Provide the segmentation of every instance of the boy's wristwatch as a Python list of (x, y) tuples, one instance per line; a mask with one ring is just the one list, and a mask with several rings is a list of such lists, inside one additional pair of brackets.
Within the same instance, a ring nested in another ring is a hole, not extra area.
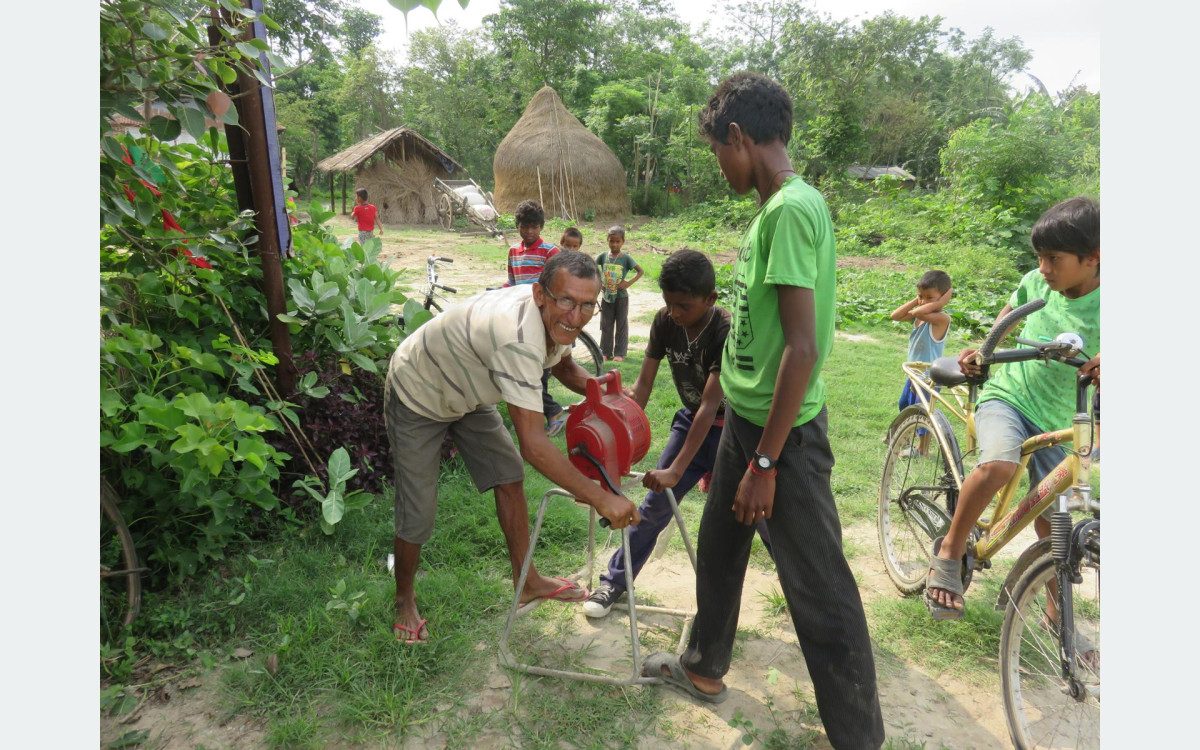
[(752, 463), (757, 470), (764, 471), (774, 471), (777, 467), (777, 459), (773, 459), (763, 454), (756, 451), (753, 456)]

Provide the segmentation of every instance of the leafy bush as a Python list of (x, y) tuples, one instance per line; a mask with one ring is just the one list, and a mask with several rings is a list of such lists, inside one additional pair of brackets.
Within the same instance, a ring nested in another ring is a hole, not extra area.
[[(103, 472), (122, 498), (121, 509), (154, 573), (176, 581), (197, 571), (204, 560), (221, 559), (230, 541), (255, 532), (280, 506), (278, 497), (288, 495), (297, 463), (313, 464), (324, 481), (323, 459), (342, 447), (322, 432), (307, 453), (289, 433), (307, 420), (318, 426), (330, 409), (320, 409), (322, 388), (338, 387), (339, 396), (356, 393), (352, 388), (317, 383), (319, 375), (301, 382), (301, 393), (275, 394), (264, 387), (271, 382), (262, 371), (277, 363), (267, 339), (268, 322), (261, 292), (261, 265), (253, 250), (249, 219), (236, 213), (224, 139), (213, 130), (205, 144), (168, 145), (152, 139), (110, 138), (101, 165), (102, 180), (121, 195), (129, 185), (135, 196), (130, 211), (105, 211), (101, 232), (101, 439)], [(404, 335), (390, 323), (392, 305), (405, 300), (394, 288), (397, 274), (378, 265), (377, 244), (340, 246), (318, 222), (328, 217), (318, 212), (313, 221), (293, 228), (298, 257), (283, 262), (294, 307), (289, 310), (294, 350), (354, 366), (353, 387), (365, 397), (355, 424), (366, 428), (370, 411), (382, 416), (379, 367)], [(377, 441), (350, 443), (359, 469), (369, 469), (381, 463)], [(166, 228), (164, 209), (177, 219), (184, 234)], [(297, 404), (314, 411), (315, 417), (298, 414)], [(149, 176), (160, 196), (140, 182)], [(133, 164), (114, 158), (129, 151)]]
[[(312, 393), (297, 398), (301, 430), (311, 444), (317, 456), (328, 456), (341, 447), (347, 449), (353, 468), (359, 472), (347, 482), (347, 487), (357, 490), (378, 491), (382, 482), (390, 478), (390, 451), (384, 422), (383, 399), (383, 380), (376, 374), (361, 368), (351, 368), (348, 361), (336, 355), (319, 356), (316, 351), (309, 351), (295, 359), (298, 369), (304, 374), (302, 382), (310, 383)], [(293, 455), (283, 472), (284, 477), (299, 477), (310, 473), (310, 469), (298, 456), (298, 450), (291, 435), (280, 434), (273, 439), (276, 447)], [(316, 467), (316, 473), (323, 481), (329, 477), (324, 465)]]

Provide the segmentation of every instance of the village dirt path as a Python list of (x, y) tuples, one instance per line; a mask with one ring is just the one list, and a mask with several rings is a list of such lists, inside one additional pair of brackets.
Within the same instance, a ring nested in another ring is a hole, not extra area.
[[(637, 746), (646, 750), (687, 747), (699, 750), (723, 750), (743, 747), (742, 732), (727, 723), (738, 713), (765, 734), (779, 725), (794, 737), (807, 728), (819, 733), (812, 748), (830, 749), (817, 716), (804, 711), (815, 708), (812, 684), (789, 617), (766, 615), (764, 596), (779, 587), (775, 574), (750, 567), (746, 577), (739, 628), (753, 633), (738, 650), (726, 680), (730, 697), (720, 706), (699, 705), (669, 689), (664, 718), (678, 735), (674, 738), (644, 737)], [(939, 674), (875, 648), (880, 700), (888, 738), (899, 748), (982, 750), (1010, 747), (997, 672), (994, 680), (983, 686), (946, 674)], [(265, 729), (261, 721), (229, 714), (220, 702), (217, 672), (211, 672), (185, 689), (175, 689), (166, 700), (154, 698), (121, 724), (108, 717), (102, 719), (102, 738), (112, 739), (131, 728), (149, 729), (163, 750), (206, 748), (255, 748), (265, 746)], [(486, 240), (430, 233), (385, 235), (382, 259), (393, 267), (413, 269), (414, 286), (424, 277), (424, 259), (432, 252), (455, 259), (443, 276), (446, 284), (460, 288), (459, 301), (505, 277), (503, 263), (483, 262), (465, 249)], [(590, 649), (586, 664), (613, 673), (630, 668), (628, 617), (617, 609), (598, 622), (578, 613), (563, 648)], [(664, 607), (694, 609), (694, 576), (686, 553), (672, 551), (648, 562), (638, 579), (639, 591)], [(860, 522), (842, 529), (848, 546), (862, 551), (850, 558), (864, 603), (899, 596), (886, 574), (878, 552), (875, 524)], [(484, 690), (462, 698), (466, 716), (491, 713), (512, 703), (512, 676), (493, 659), (485, 664)], [(631, 335), (648, 337), (648, 325), (638, 320), (662, 305), (654, 283), (640, 283), (631, 290)], [(512, 747), (510, 732), (491, 728), (476, 738), (477, 748)], [(443, 748), (446, 738), (433, 730), (423, 736), (406, 738), (405, 749)], [(677, 630), (679, 620), (661, 615), (641, 615), (638, 622)], [(339, 235), (350, 236), (355, 229), (347, 220), (335, 225)], [(1032, 530), (1019, 540), (1009, 548), (1019, 551), (1032, 541)], [(599, 341), (598, 320), (587, 326)], [(968, 606), (988, 606), (976, 596)], [(850, 344), (863, 337), (839, 336)], [(629, 252), (652, 252), (634, 247)]]

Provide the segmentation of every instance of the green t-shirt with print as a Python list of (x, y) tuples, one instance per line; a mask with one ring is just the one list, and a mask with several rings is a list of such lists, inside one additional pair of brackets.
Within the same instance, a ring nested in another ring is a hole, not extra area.
[(610, 253), (606, 251), (597, 256), (596, 261), (600, 269), (602, 286), (605, 301), (613, 302), (619, 297), (628, 297), (628, 292), (624, 289), (618, 289), (618, 285), (623, 281), (628, 273), (637, 267), (636, 262), (626, 253), (622, 253), (615, 258), (610, 257)]
[[(1026, 361), (991, 366), (991, 375), (982, 390), (979, 401), (999, 399), (1015, 407), (1044, 432), (1070, 428), (1075, 411), (1075, 397), (1076, 369), (1058, 362)], [(1093, 356), (1100, 351), (1100, 287), (1081, 297), (1071, 300), (1048, 286), (1038, 270), (1034, 268), (1024, 276), (1007, 303), (1014, 308), (1038, 298), (1046, 300), (1046, 306), (1026, 317), (1017, 335), (1022, 338), (1037, 341), (1050, 341), (1063, 332), (1074, 332), (1083, 337), (1086, 355)]]
[(784, 345), (777, 291), (779, 284), (813, 289), (815, 305), (815, 328), (818, 357), (805, 392), (804, 400), (793, 426), (801, 425), (815, 417), (825, 404), (825, 386), (820, 369), (832, 346), (835, 320), (835, 291), (836, 267), (834, 230), (827, 205), (821, 193), (798, 177), (791, 177), (759, 210), (742, 239), (734, 269), (733, 282), (735, 296), (730, 333), (726, 342), (720, 379), (727, 401), (737, 414), (760, 426), (764, 426), (772, 403)]

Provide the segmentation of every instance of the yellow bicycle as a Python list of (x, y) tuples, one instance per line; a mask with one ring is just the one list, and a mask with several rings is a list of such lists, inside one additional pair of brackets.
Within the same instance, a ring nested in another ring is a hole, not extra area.
[[(1022, 444), (1020, 468), (997, 496), (991, 517), (981, 519), (973, 529), (961, 572), (965, 592), (975, 571), (990, 567), (991, 559), (1044, 511), (1053, 510), (1051, 535), (1026, 548), (1009, 571), (996, 606), (1005, 611), (1000, 654), (1006, 715), (1014, 744), (1017, 748), (1099, 747), (1099, 655), (1100, 651), (1099, 500), (1092, 497), (1090, 474), (1093, 436), (1098, 417), (1088, 412), (1089, 376), (1080, 376), (1076, 386), (1076, 414), (1071, 428), (1035, 436)], [(1080, 336), (1065, 332), (1049, 343), (1016, 339), (1022, 348), (996, 351), (998, 342), (1019, 320), (1046, 305), (1040, 298), (1015, 309), (995, 324), (978, 351), (982, 374), (971, 378), (962, 373), (954, 357), (944, 357), (931, 364), (905, 363), (902, 367), (920, 401), (902, 411), (889, 428), (878, 506), (879, 545), (888, 575), (901, 592), (911, 595), (924, 589), (933, 541), (947, 532), (967, 470), (977, 455), (974, 415), (978, 392), (991, 364), (1038, 359), (1079, 368), (1087, 361)], [(1067, 457), (1017, 501), (1016, 490), (1032, 453), (1049, 446), (1064, 446)], [(957, 418), (954, 427), (945, 413)]]

